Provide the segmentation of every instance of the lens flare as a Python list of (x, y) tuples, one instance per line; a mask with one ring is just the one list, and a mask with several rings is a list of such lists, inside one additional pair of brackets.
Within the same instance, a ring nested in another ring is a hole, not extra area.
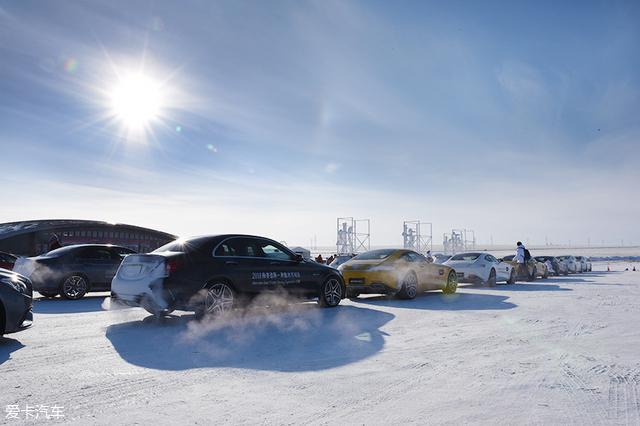
[(142, 74), (133, 74), (121, 78), (116, 86), (111, 93), (111, 109), (114, 116), (118, 119), (123, 122), (126, 127), (130, 129), (142, 129), (158, 118), (161, 112), (163, 104), (162, 89), (158, 83), (149, 77)]
[(68, 58), (64, 63), (64, 68), (66, 72), (72, 73), (76, 71), (78, 67), (78, 61), (74, 58)]

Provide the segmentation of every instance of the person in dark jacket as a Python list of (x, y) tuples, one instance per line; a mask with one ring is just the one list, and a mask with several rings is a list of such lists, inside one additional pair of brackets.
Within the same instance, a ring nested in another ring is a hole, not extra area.
[(61, 242), (60, 244), (59, 238), (56, 234), (52, 234), (49, 241), (48, 250), (51, 251), (62, 247)]

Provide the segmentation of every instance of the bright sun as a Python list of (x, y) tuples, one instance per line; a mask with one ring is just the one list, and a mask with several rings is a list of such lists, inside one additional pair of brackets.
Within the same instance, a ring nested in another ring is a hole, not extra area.
[(141, 130), (147, 127), (155, 120), (159, 118), (163, 104), (163, 100), (161, 90), (161, 86), (155, 81), (149, 77), (142, 74), (133, 74), (121, 78), (116, 86), (110, 94), (111, 108), (112, 114), (124, 124), (129, 130)]

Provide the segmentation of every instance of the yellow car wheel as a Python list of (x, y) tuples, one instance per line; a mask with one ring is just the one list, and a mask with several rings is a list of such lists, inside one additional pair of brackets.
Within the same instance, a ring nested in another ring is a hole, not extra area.
[(414, 272), (410, 272), (403, 278), (400, 291), (397, 294), (399, 298), (404, 299), (413, 299), (417, 296), (418, 283), (416, 274)]
[(455, 272), (451, 270), (447, 278), (447, 282), (444, 288), (443, 289), (443, 293), (448, 294), (452, 294), (456, 292), (458, 284), (457, 276)]

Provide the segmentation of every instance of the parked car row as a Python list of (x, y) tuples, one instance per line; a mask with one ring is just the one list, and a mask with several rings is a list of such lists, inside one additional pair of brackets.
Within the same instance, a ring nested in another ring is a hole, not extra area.
[(222, 315), (264, 293), (274, 293), (306, 299), (316, 299), (322, 307), (336, 307), (344, 297), (355, 298), (362, 294), (387, 294), (410, 300), (422, 291), (438, 289), (447, 294), (455, 293), (459, 282), (494, 285), (501, 281), (511, 285), (519, 279), (532, 280), (536, 278), (591, 270), (590, 260), (585, 257), (561, 256), (539, 256), (526, 259), (526, 277), (518, 277), (513, 255), (500, 259), (487, 252), (462, 253), (433, 261), (414, 251), (405, 249), (381, 249), (350, 256), (337, 257), (331, 266), (320, 264), (295, 253), (280, 243), (264, 237), (234, 234), (228, 234), (176, 240), (149, 253), (139, 254), (127, 248), (113, 245), (89, 244), (66, 246), (35, 257), (17, 258), (11, 265), (13, 272), (0, 268), (0, 332), (12, 332), (28, 327), (32, 322), (31, 303), (33, 290), (50, 299), (59, 295), (70, 300), (80, 299), (91, 291), (110, 291), (113, 303), (142, 308), (160, 317), (176, 309), (195, 312), (197, 317)]

